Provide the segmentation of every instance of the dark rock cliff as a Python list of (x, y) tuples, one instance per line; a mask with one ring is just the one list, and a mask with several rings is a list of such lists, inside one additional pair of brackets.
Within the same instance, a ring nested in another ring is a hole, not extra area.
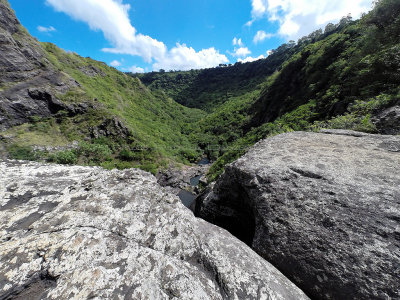
[(225, 172), (212, 190), (205, 194), (198, 200), (196, 213), (208, 221), (225, 228), (245, 242), (263, 257), (275, 266), (314, 299), (398, 299), (400, 295), (400, 226), (400, 136), (384, 136), (342, 131), (327, 131), (323, 133), (296, 132), (281, 135), (259, 142), (244, 156), (226, 168)]
[(398, 104), (392, 107), (390, 107), (380, 112), (373, 117), (373, 121), (379, 132), (383, 134), (400, 134), (400, 101), (398, 101)]
[(29, 35), (25, 28), (20, 24), (6, 0), (0, 2), (0, 130), (29, 121), (31, 116), (50, 116), (61, 110), (71, 110), (68, 106), (57, 100), (58, 93), (64, 93), (72, 87), (79, 84), (66, 74), (59, 71), (46, 59), (45, 52), (38, 41)]

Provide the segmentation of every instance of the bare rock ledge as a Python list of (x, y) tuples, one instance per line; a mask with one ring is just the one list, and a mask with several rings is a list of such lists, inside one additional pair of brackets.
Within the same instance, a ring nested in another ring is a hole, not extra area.
[(143, 171), (133, 169), (122, 171), (108, 171), (98, 168), (74, 166), (70, 167), (13, 161), (1, 161), (0, 169), (0, 299), (205, 299), (308, 299), (306, 295), (271, 265), (226, 231), (193, 216), (192, 212), (183, 206), (176, 196), (169, 194), (157, 184), (155, 177)]

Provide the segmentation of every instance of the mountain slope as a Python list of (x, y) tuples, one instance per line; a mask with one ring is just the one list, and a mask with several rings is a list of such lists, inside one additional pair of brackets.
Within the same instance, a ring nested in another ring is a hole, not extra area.
[(209, 178), (213, 179), (222, 172), (225, 165), (245, 153), (246, 149), (261, 139), (279, 133), (296, 130), (318, 130), (322, 128), (351, 129), (365, 132), (399, 134), (400, 130), (400, 25), (400, 2), (391, 0), (384, 0), (377, 3), (375, 9), (358, 21), (354, 22), (344, 19), (330, 33), (323, 35), (316, 41), (302, 47), (283, 64), (280, 70), (269, 77), (258, 99), (252, 103), (241, 126), (235, 126), (244, 133), (219, 154), (219, 158), (210, 170)]
[(349, 129), (375, 133), (400, 133), (399, 85), (400, 54), (400, 2), (393, 0), (382, 0), (376, 2), (374, 9), (360, 20), (354, 21), (349, 17), (345, 17), (337, 24), (328, 24), (324, 31), (318, 30), (298, 41), (282, 45), (267, 58), (251, 63), (224, 66), (212, 69), (183, 72), (163, 72), (131, 75), (140, 78), (152, 91), (159, 91), (188, 106), (201, 108), (209, 113), (198, 122), (191, 135), (191, 140), (200, 146), (211, 159), (218, 159), (210, 171), (211, 180), (223, 171), (224, 166), (244, 153), (249, 146), (268, 136), (295, 130), (318, 130), (322, 128)]
[[(16, 18), (6, 1), (0, 1), (0, 38), (1, 42), (0, 53), (0, 128), (2, 132), (2, 144), (12, 152), (16, 158), (45, 158), (62, 162), (66, 160), (49, 153), (33, 153), (29, 147), (60, 152), (60, 157), (69, 156), (69, 161), (93, 164), (101, 164), (107, 167), (121, 167), (138, 166), (155, 172), (157, 167), (167, 164), (169, 160), (181, 162), (196, 159), (199, 155), (195, 146), (189, 140), (186, 133), (191, 124), (203, 115), (202, 111), (186, 108), (160, 93), (149, 91), (141, 82), (102, 63), (71, 53), (67, 53), (51, 44), (40, 43), (29, 35)], [(81, 144), (73, 154), (71, 149), (76, 147), (76, 142)]]
[(0, 118), (0, 129), (29, 121), (29, 115), (35, 115), (48, 116), (57, 111), (56, 105), (52, 105), (52, 101), (47, 101), (34, 94), (34, 91), (28, 90), (32, 87), (43, 89), (47, 89), (52, 93), (60, 93), (64, 92), (76, 84), (70, 77), (52, 67), (46, 59), (46, 55), (44, 50), (36, 39), (32, 38), (22, 26), (16, 18), (14, 13), (10, 8), (8, 3), (3, 0), (0, 4), (0, 64), (1, 68), (0, 85), (0, 99), (1, 103)]
[[(394, 0), (377, 1), (375, 9), (356, 22), (347, 17), (342, 19), (338, 25), (329, 24), (324, 31), (318, 30), (298, 41), (282, 45), (267, 58), (256, 62), (185, 72), (153, 72), (145, 74), (124, 74), (99, 62), (64, 51), (51, 44), (41, 44), (29, 35), (18, 22), (6, 2), (2, 0), (0, 11), (2, 15), (0, 38), (5, 41), (0, 48), (2, 72), (0, 78), (0, 127), (3, 131), (1, 144), (15, 158), (42, 158), (60, 162), (92, 164), (121, 168), (136, 166), (153, 171), (172, 162), (191, 162), (205, 154), (216, 162), (210, 171), (209, 178), (213, 179), (221, 173), (225, 165), (242, 155), (249, 146), (268, 136), (295, 130), (318, 130), (322, 128), (350, 129), (376, 133), (400, 133), (399, 82), (400, 54), (400, 3)], [(45, 151), (33, 153), (31, 147)]]
[[(359, 21), (350, 23), (346, 27), (322, 40), (309, 45), (290, 59), (279, 73), (273, 83), (266, 88), (253, 108), (255, 115), (253, 125), (257, 125), (274, 120), (278, 117), (313, 99), (316, 100), (316, 110), (320, 119), (332, 117), (347, 112), (348, 106), (356, 100), (365, 100), (383, 93), (396, 95), (399, 91), (400, 42), (400, 3), (396, 1), (380, 1), (375, 10)], [(376, 25), (377, 19), (383, 19), (384, 10), (390, 13), (381, 25)]]
[(137, 77), (147, 86), (152, 90), (161, 90), (178, 102), (188, 107), (198, 108), (211, 113), (214, 109), (230, 99), (236, 97), (242, 97), (262, 87), (268, 76), (272, 75), (297, 49), (285, 44), (276, 50), (275, 55), (264, 60), (260, 60), (250, 63), (241, 63), (239, 62), (234, 65), (221, 65), (217, 68), (187, 71), (167, 72), (153, 72), (142, 74), (129, 74), (132, 76)]

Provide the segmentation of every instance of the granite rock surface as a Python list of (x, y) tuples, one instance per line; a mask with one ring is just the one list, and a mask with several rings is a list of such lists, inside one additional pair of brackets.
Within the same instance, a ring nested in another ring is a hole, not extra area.
[(177, 197), (166, 192), (151, 174), (135, 169), (120, 171), (107, 171), (100, 168), (73, 166), (69, 167), (17, 161), (1, 161), (0, 169), (0, 299), (206, 299), (308, 299), (306, 295), (270, 264), (260, 257), (246, 245), (224, 230), (194, 217), (193, 213), (182, 205)]
[(226, 167), (225, 172), (212, 189), (198, 198), (196, 214), (213, 223), (225, 228), (252, 247), (259, 254), (275, 266), (314, 299), (400, 299), (400, 136), (369, 135), (358, 132), (335, 130), (327, 130), (321, 133), (299, 132), (283, 134), (259, 142), (244, 156)]

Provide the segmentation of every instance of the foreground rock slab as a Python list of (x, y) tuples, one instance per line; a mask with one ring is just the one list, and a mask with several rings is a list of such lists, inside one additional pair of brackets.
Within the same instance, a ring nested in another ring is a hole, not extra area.
[(2, 161), (0, 168), (0, 299), (213, 299), (308, 299), (300, 290), (271, 265), (226, 231), (193, 216), (192, 212), (183, 206), (177, 197), (167, 193), (156, 182), (156, 178), (141, 170), (108, 171), (98, 168), (73, 166), (69, 167), (12, 161)]
[(247, 243), (313, 298), (320, 299), (400, 299), (400, 136), (383, 136), (344, 131), (326, 131), (322, 133), (310, 133), (300, 132), (284, 134), (259, 142), (244, 156), (226, 168), (225, 172), (210, 192), (198, 200), (196, 213), (210, 222), (222, 226)]

